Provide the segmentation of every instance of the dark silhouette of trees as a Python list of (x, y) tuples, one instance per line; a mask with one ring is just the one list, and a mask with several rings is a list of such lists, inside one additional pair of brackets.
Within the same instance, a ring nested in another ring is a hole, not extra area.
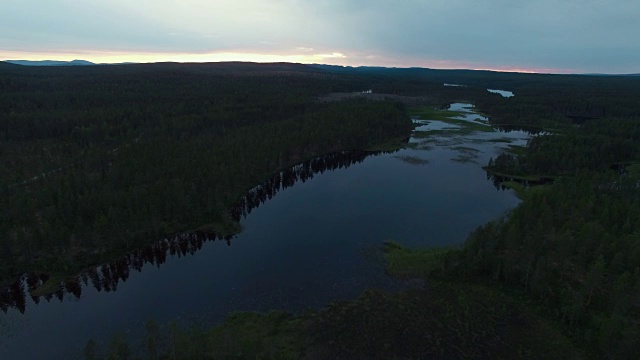
[[(0, 174), (0, 233), (5, 234), (0, 240), (0, 279), (13, 279), (28, 271), (72, 273), (119, 257), (164, 236), (197, 228), (204, 224), (228, 222), (228, 212), (245, 192), (282, 169), (319, 155), (348, 150), (362, 150), (391, 138), (407, 136), (412, 127), (402, 104), (389, 101), (373, 102), (360, 99), (320, 104), (316, 97), (330, 91), (350, 91), (365, 84), (365, 78), (356, 76), (337, 76), (308, 66), (288, 64), (203, 64), (199, 65), (153, 64), (124, 66), (97, 66), (90, 69), (71, 69), (5, 66), (0, 71)], [(175, 252), (195, 251), (183, 244)], [(161, 263), (165, 258), (158, 252), (155, 262)]]
[[(99, 291), (111, 292), (117, 290), (118, 284), (127, 280), (132, 270), (140, 272), (145, 264), (151, 264), (159, 267), (166, 262), (168, 256), (181, 257), (192, 255), (201, 250), (205, 242), (220, 240), (231, 244), (232, 237), (219, 234), (213, 231), (194, 231), (178, 233), (135, 250), (118, 259), (84, 271), (78, 275), (69, 276), (57, 284), (54, 294), (61, 302), (67, 293), (77, 298), (82, 297), (83, 286), (90, 286)], [(229, 216), (235, 221), (239, 221), (253, 210), (280, 192), (300, 181), (304, 182), (311, 179), (317, 174), (342, 168), (361, 162), (368, 156), (375, 156), (382, 152), (348, 151), (333, 153), (311, 159), (287, 169), (280, 171), (268, 180), (250, 190), (231, 208)], [(15, 308), (24, 313), (26, 305), (26, 293), (34, 290), (41, 286), (49, 279), (48, 275), (28, 273), (11, 284), (0, 296), (0, 309), (5, 312), (10, 308)], [(42, 297), (32, 296), (33, 301), (38, 303)]]

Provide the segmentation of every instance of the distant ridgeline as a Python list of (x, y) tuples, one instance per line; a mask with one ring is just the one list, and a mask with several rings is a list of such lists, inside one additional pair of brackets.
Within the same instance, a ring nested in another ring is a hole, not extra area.
[(4, 61), (11, 64), (27, 66), (84, 66), (95, 65), (94, 63), (87, 61), (83, 60), (61, 61), (44, 60), (40, 61), (18, 60), (8, 60)]

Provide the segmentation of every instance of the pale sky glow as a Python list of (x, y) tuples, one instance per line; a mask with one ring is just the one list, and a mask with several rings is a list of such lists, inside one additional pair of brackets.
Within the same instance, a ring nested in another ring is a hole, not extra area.
[(112, 63), (135, 62), (143, 63), (158, 62), (212, 62), (235, 61), (260, 62), (283, 62), (306, 63), (333, 63), (340, 64), (342, 59), (346, 59), (345, 55), (340, 53), (326, 54), (318, 54), (314, 53), (306, 54), (302, 52), (289, 54), (271, 54), (265, 53), (259, 54), (248, 52), (228, 52), (193, 54), (185, 53), (140, 53), (118, 52), (105, 52), (98, 50), (85, 50), (72, 53), (58, 52), (44, 53), (6, 52), (2, 54), (8, 59), (50, 60), (52, 59), (66, 61), (82, 58), (98, 63)]
[(21, 0), (1, 2), (0, 7), (0, 59), (55, 60), (82, 59), (100, 63), (174, 61), (183, 62), (238, 61), (322, 63), (343, 65), (414, 66), (438, 68), (460, 68), (555, 72), (640, 73), (640, 0), (540, 0), (525, 2), (506, 0), (321, 0), (214, 0)]

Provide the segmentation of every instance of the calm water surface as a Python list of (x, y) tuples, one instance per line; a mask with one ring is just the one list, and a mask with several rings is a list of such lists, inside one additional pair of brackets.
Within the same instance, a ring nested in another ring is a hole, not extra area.
[(495, 93), (507, 98), (515, 96), (514, 95), (514, 93), (510, 91), (494, 89), (488, 89), (486, 90), (492, 93)]
[[(38, 305), (28, 296), (24, 315), (14, 308), (0, 315), (0, 354), (3, 359), (50, 359), (80, 357), (87, 340), (93, 338), (104, 344), (115, 331), (123, 331), (133, 338), (143, 334), (144, 322), (151, 319), (163, 324), (173, 320), (214, 324), (233, 311), (278, 309), (293, 311), (323, 307), (333, 300), (355, 298), (366, 289), (375, 287), (392, 291), (402, 286), (385, 275), (379, 257), (380, 246), (385, 240), (393, 239), (407, 246), (436, 246), (461, 244), (472, 229), (504, 214), (520, 202), (511, 191), (497, 191), (481, 168), (507, 144), (525, 144), (528, 134), (515, 131), (410, 138), (411, 147), (395, 153), (367, 157), (363, 161), (348, 167), (316, 174), (313, 178), (283, 190), (250, 213), (242, 222), (244, 231), (232, 240), (229, 247), (225, 241), (204, 242), (201, 250), (190, 256), (169, 256), (162, 266), (144, 265), (141, 272), (132, 271), (126, 280), (118, 283), (116, 292), (97, 291), (91, 286), (84, 286), (80, 298), (69, 293), (63, 294), (63, 301), (41, 299)], [(419, 130), (452, 129), (457, 127), (437, 121), (421, 121)], [(454, 104), (451, 109), (469, 111), (462, 118), (471, 121), (485, 121), (480, 115), (472, 113), (469, 104)]]

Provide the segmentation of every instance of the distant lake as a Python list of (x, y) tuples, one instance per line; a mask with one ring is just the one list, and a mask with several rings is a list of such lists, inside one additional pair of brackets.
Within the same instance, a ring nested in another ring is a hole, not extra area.
[(514, 95), (514, 93), (510, 91), (501, 90), (493, 89), (488, 89), (486, 90), (492, 93), (495, 93), (507, 98), (515, 96)]
[[(232, 311), (260, 311), (278, 309), (294, 312), (323, 307), (334, 300), (355, 298), (370, 287), (394, 292), (406, 285), (385, 276), (379, 250), (384, 241), (393, 239), (406, 246), (424, 247), (462, 244), (469, 233), (477, 227), (503, 215), (519, 203), (512, 191), (498, 191), (481, 167), (510, 143), (523, 145), (531, 135), (520, 131), (455, 134), (456, 126), (427, 119), (415, 119), (420, 131), (447, 130), (427, 137), (412, 136), (406, 149), (387, 154), (341, 153), (300, 165), (280, 174), (262, 187), (257, 187), (236, 211), (242, 219), (243, 232), (228, 241), (208, 241), (207, 235), (170, 239), (116, 264), (97, 269), (48, 300), (40, 298), (38, 304), (27, 294), (24, 315), (15, 308), (0, 314), (0, 353), (4, 359), (65, 359), (76, 355), (80, 358), (85, 344), (91, 337), (105, 345), (115, 331), (124, 331), (134, 340), (144, 333), (144, 322), (151, 319), (163, 324), (175, 320), (181, 323), (199, 322), (208, 325), (219, 323)], [(482, 121), (469, 104), (453, 104), (450, 109), (467, 112), (463, 117), (469, 121)]]
[(466, 85), (454, 84), (444, 83), (443, 85), (446, 87), (467, 87)]
[[(506, 98), (513, 97), (514, 93), (510, 91), (494, 89), (487, 89), (488, 92), (498, 94)], [(443, 86), (448, 87), (467, 87), (467, 85), (444, 83)]]

